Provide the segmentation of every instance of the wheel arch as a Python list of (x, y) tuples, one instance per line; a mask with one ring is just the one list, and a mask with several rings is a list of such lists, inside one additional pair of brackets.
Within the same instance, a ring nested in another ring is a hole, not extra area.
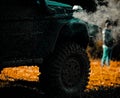
[(58, 37), (56, 41), (55, 46), (58, 44), (59, 45), (61, 43), (65, 43), (67, 41), (73, 41), (79, 44), (80, 44), (80, 46), (84, 48), (85, 49), (86, 49), (89, 42), (88, 29), (86, 25), (82, 23), (75, 22), (73, 23), (68, 23), (63, 26), (60, 31)]

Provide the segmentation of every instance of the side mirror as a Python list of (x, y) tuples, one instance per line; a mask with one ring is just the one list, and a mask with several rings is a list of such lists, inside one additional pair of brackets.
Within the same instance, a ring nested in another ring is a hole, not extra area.
[(82, 7), (78, 5), (74, 5), (72, 9), (74, 11), (79, 12), (77, 11), (82, 11), (84, 9)]

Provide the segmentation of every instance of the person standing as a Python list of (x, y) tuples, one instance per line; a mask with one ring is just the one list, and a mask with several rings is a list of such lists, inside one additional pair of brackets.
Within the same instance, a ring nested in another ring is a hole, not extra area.
[(101, 62), (101, 66), (108, 65), (106, 66), (110, 66), (110, 62), (112, 53), (113, 39), (112, 32), (112, 22), (110, 21), (106, 21), (105, 23), (105, 27), (102, 31), (103, 45), (102, 44), (103, 50), (103, 52)]

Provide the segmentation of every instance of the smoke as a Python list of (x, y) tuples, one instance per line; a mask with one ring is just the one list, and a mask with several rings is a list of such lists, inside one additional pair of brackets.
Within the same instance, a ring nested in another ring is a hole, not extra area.
[[(104, 27), (104, 23), (108, 18), (112, 20), (114, 24), (113, 29), (113, 37), (117, 40), (119, 35), (120, 38), (120, 0), (106, 0), (107, 3), (108, 1), (108, 5), (106, 6), (102, 5), (98, 5), (97, 7), (97, 11), (93, 13), (87, 13), (84, 9), (83, 11), (75, 12), (73, 14), (74, 17), (77, 18), (81, 19), (90, 23), (93, 24), (97, 25), (102, 28)], [(100, 37), (100, 34), (97, 35)], [(98, 38), (99, 40), (102, 38)]]

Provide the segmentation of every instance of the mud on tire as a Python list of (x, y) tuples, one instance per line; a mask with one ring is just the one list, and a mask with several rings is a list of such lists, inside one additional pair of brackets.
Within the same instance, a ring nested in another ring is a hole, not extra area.
[(46, 95), (51, 96), (53, 97), (51, 98), (67, 98), (80, 97), (85, 89), (86, 86), (88, 82), (89, 73), (90, 71), (89, 60), (87, 55), (84, 49), (81, 48), (80, 45), (77, 44), (73, 42), (68, 42), (70, 43), (65, 43), (65, 44), (60, 46), (57, 48), (56, 49), (54, 53), (50, 59), (44, 62), (44, 65), (40, 68), (42, 73), (40, 77), (40, 81), (42, 89), (45, 91)]

